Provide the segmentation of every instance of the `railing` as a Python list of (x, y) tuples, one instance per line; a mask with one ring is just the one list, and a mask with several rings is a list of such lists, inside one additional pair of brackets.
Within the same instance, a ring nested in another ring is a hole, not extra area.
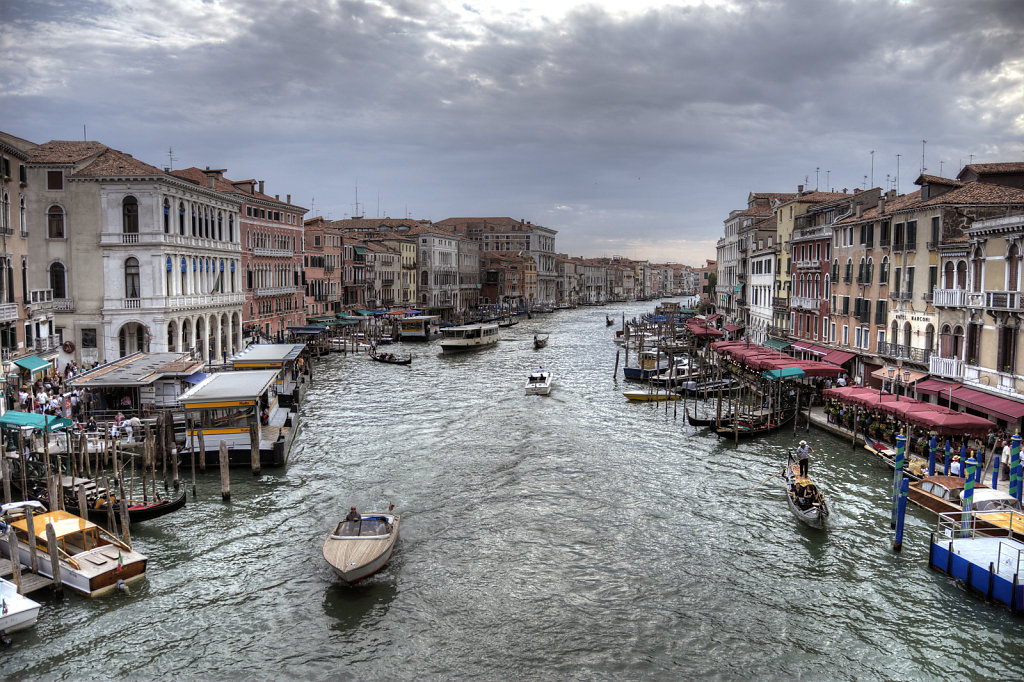
[(888, 297), (892, 300), (899, 300), (901, 297), (901, 293), (898, 291), (890, 291)]
[(747, 280), (747, 274), (742, 272), (737, 274), (737, 280), (741, 282), (746, 282)]
[(892, 243), (891, 250), (894, 252), (899, 252), (904, 250), (904, 243), (902, 242)]
[(255, 296), (259, 298), (275, 296), (288, 295), (295, 293), (297, 287), (293, 286), (280, 286), (276, 287), (257, 287), (255, 290)]
[(189, 235), (167, 234), (160, 232), (148, 232), (132, 233), (113, 232), (100, 234), (100, 246), (117, 246), (125, 244), (164, 245), (169, 245), (191, 249), (207, 249), (215, 251), (239, 253), (242, 251), (240, 242), (231, 242), (203, 237), (193, 237)]
[(75, 311), (74, 298), (54, 298), (50, 307), (51, 310), (59, 312), (71, 312)]
[(789, 329), (785, 327), (769, 326), (768, 329), (768, 334), (775, 336), (782, 337), (788, 336), (790, 332)]
[(43, 352), (51, 350), (55, 348), (59, 345), (59, 338), (51, 336), (40, 339), (35, 339), (34, 346), (36, 352)]
[(990, 309), (1017, 310), (1021, 309), (1021, 293), (1014, 291), (985, 291), (985, 307)]
[(964, 370), (964, 362), (956, 358), (944, 358), (933, 355), (929, 360), (929, 373), (936, 375), (959, 380), (963, 378)]
[(253, 256), (268, 257), (293, 258), (294, 254), (292, 251), (285, 249), (280, 249), (259, 247), (255, 247), (253, 250)]
[(820, 267), (820, 259), (806, 259), (804, 260), (800, 260), (796, 262), (797, 268), (811, 268), (816, 269)]
[(123, 304), (121, 308), (128, 309), (141, 309), (141, 298), (125, 298), (121, 299)]
[(930, 241), (926, 243), (926, 249), (930, 251), (935, 250), (937, 246), (937, 242), (931, 241)]
[(937, 289), (933, 290), (933, 302), (935, 306), (958, 307), (963, 307), (965, 300), (965, 290), (961, 289)]
[(244, 301), (245, 295), (239, 291), (234, 293), (202, 294), (192, 295), (162, 296), (134, 298), (109, 298), (104, 300), (104, 307), (114, 309), (190, 309), (241, 305)]
[(795, 296), (791, 298), (791, 307), (797, 309), (814, 310), (818, 310), (820, 306), (820, 299), (816, 298), (799, 296)]
[(886, 247), (890, 246), (891, 240), (889, 239), (880, 239), (879, 242), (879, 246), (882, 247)]
[(121, 244), (139, 244), (139, 233), (121, 233)]
[(1013, 371), (998, 371), (994, 369), (965, 363), (963, 367), (963, 385), (975, 387), (986, 392), (997, 392), (1019, 401), (1024, 399), (1024, 395), (1018, 388), (1017, 383), (1018, 375)]
[(52, 301), (53, 297), (52, 293), (52, 289), (44, 289), (42, 290), (30, 290), (29, 303), (34, 304), (48, 302)]
[(933, 292), (924, 292), (926, 293), (922, 293), (922, 300), (932, 304), (934, 295)]
[(916, 348), (900, 344), (884, 343), (879, 343), (878, 354), (895, 358), (903, 358), (917, 363), (928, 364), (932, 353), (931, 349)]
[(777, 310), (782, 311), (788, 310), (790, 306), (790, 299), (786, 297), (775, 296), (772, 300), (772, 305), (773, 309)]
[(10, 322), (17, 321), (19, 317), (18, 303), (4, 303), (0, 305), (0, 322)]

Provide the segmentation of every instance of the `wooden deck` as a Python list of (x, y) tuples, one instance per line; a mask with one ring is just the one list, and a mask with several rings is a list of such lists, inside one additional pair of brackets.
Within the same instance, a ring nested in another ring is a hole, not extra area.
[[(21, 585), (19, 593), (24, 594), (28, 594), (53, 585), (53, 581), (43, 576), (30, 572), (27, 567), (22, 567), (21, 574)], [(10, 559), (0, 558), (0, 577), (12, 580), (13, 574), (13, 570)], [(48, 561), (50, 557), (44, 557)]]

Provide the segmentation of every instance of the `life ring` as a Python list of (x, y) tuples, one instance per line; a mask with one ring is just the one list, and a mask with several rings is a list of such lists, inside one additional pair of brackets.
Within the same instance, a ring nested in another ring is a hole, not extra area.
[(74, 352), (75, 348), (75, 344), (71, 341), (66, 341), (62, 344), (62, 348), (64, 352), (70, 354)]

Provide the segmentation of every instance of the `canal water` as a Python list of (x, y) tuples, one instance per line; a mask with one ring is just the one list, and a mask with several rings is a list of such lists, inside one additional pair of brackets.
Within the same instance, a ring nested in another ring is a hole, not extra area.
[[(614, 376), (617, 347), (604, 315), (620, 320), (650, 310), (653, 304), (622, 304), (539, 315), (503, 332), (499, 346), (462, 355), (442, 356), (436, 343), (399, 347), (415, 356), (410, 368), (336, 354), (320, 362), (302, 413), (302, 428), (287, 467), (254, 477), (247, 470), (233, 470), (232, 500), (222, 503), (215, 471), (198, 478), (198, 497), (179, 513), (132, 528), (135, 543), (150, 559), (148, 578), (130, 592), (97, 599), (45, 597), (38, 625), (0, 651), (0, 678), (375, 679), (876, 679), (1021, 678), (1022, 622), (927, 569), (927, 540), (935, 520), (911, 508), (902, 555), (892, 553), (888, 500), (889, 472), (866, 452), (816, 429), (733, 445), (686, 424), (681, 405), (627, 403), (621, 393), (628, 385)], [(356, 587), (339, 584), (320, 555), (323, 539), (351, 503), (366, 511), (394, 507), (402, 516), (401, 538), (390, 566)], [(801, 437), (815, 447), (811, 470), (834, 506), (834, 526), (827, 533), (807, 528), (790, 516), (778, 478), (757, 485), (783, 466), (786, 451)], [(523, 395), (526, 376), (540, 365), (554, 373), (554, 389), (548, 397)], [(551, 333), (546, 349), (533, 350), (533, 333)]]

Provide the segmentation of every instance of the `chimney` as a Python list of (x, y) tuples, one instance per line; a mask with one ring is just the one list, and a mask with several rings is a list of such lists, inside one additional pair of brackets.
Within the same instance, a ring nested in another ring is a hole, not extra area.
[(879, 197), (878, 206), (878, 214), (879, 216), (883, 215), (885, 211), (886, 197)]
[(207, 183), (207, 187), (211, 189), (215, 188), (214, 187), (214, 182), (215, 178), (213, 174), (208, 174), (206, 175)]
[(274, 196), (275, 200), (278, 200), (279, 202), (279, 194), (275, 194)]
[(797, 187), (797, 192), (798, 194), (802, 194), (804, 189), (804, 185), (800, 184)]
[(264, 180), (260, 180), (259, 183), (259, 193), (263, 194), (264, 192)]
[(291, 203), (291, 196), (292, 195), (288, 194), (286, 196), (286, 203), (290, 205)]
[(855, 208), (855, 217), (859, 220), (862, 216), (862, 206), (858, 203)]

